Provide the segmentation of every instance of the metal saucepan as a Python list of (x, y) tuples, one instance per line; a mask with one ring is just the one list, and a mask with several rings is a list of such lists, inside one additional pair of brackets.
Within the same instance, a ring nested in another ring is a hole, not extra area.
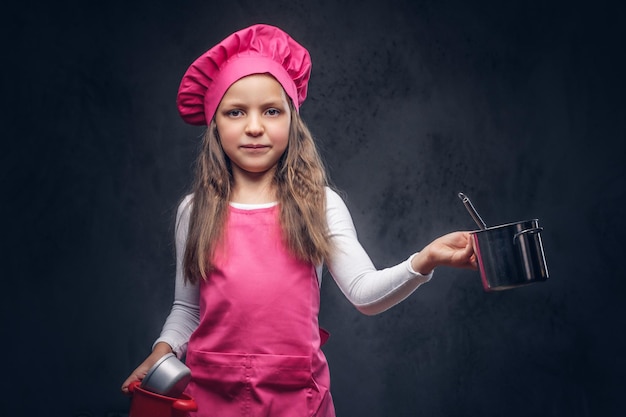
[(469, 199), (463, 193), (459, 193), (459, 197), (481, 230), (471, 232), (476, 256), (484, 290), (489, 292), (509, 289), (548, 280), (548, 273), (540, 232), (544, 229), (539, 226), (537, 219), (528, 220), (488, 227), (479, 215)]

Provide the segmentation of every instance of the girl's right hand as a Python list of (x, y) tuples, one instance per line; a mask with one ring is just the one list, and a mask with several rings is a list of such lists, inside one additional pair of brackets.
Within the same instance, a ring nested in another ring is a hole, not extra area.
[(147, 373), (154, 364), (161, 358), (165, 355), (172, 352), (172, 348), (167, 344), (162, 342), (158, 342), (153, 351), (131, 374), (124, 382), (121, 387), (122, 392), (125, 394), (129, 394), (129, 390), (128, 388), (131, 383), (135, 381), (141, 381), (145, 377)]
[(436, 266), (446, 266), (458, 268), (466, 268), (477, 269), (477, 260), (473, 246), (473, 241), (469, 232), (465, 231), (460, 231), (447, 234), (436, 239), (429, 244), (412, 259), (412, 268), (416, 271), (424, 275), (429, 274)]

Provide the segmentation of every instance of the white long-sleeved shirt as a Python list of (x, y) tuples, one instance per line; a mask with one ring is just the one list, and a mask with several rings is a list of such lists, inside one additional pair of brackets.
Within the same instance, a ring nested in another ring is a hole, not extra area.
[[(378, 314), (392, 307), (406, 298), (422, 284), (430, 280), (432, 272), (428, 275), (422, 275), (412, 269), (411, 262), (413, 255), (403, 262), (393, 267), (377, 270), (367, 253), (359, 242), (351, 216), (344, 202), (338, 194), (327, 187), (326, 195), (327, 201), (326, 212), (330, 236), (336, 250), (331, 259), (325, 260), (328, 270), (345, 296), (361, 312), (368, 315)], [(190, 336), (199, 324), (199, 284), (185, 283), (182, 262), (187, 236), (191, 207), (192, 195), (188, 195), (180, 204), (177, 213), (175, 241), (176, 245), (176, 269), (174, 302), (170, 313), (165, 322), (159, 338), (154, 343), (165, 342), (169, 344), (178, 357), (184, 356)], [(321, 286), (322, 264), (317, 269), (317, 276)], [(258, 205), (244, 205), (238, 204), (239, 208), (259, 208)]]

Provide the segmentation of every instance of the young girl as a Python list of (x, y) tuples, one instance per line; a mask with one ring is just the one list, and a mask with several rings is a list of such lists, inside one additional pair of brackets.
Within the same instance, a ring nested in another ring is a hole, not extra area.
[(208, 125), (198, 162), (193, 192), (181, 202), (177, 215), (176, 242), (177, 260), (175, 302), (150, 355), (123, 383), (122, 390), (126, 392), (131, 381), (141, 380), (157, 359), (170, 352), (185, 358), (193, 377), (186, 392), (198, 402), (198, 416), (334, 417), (328, 364), (320, 348), (328, 335), (318, 327), (322, 263), (326, 264), (342, 292), (364, 314), (378, 314), (403, 300), (431, 277), (436, 266), (475, 267), (475, 258), (468, 232), (455, 232), (437, 239), (399, 265), (377, 271), (357, 239), (351, 217), (341, 198), (327, 186), (327, 178), (311, 135), (297, 111), (306, 97), (311, 65), (309, 52), (278, 28), (256, 24), (231, 35), (197, 59), (183, 77), (178, 96), (178, 108), (185, 122)]

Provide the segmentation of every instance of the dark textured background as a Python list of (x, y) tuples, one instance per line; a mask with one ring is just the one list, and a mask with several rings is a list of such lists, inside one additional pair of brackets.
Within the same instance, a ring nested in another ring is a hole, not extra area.
[(174, 106), (179, 79), (193, 59), (229, 33), (255, 22), (278, 24), (310, 50), (314, 65), (309, 98), (301, 111), (318, 140), (335, 184), (345, 193), (362, 241), (379, 267), (395, 264), (442, 233), (474, 226), (456, 195), (460, 190), (469, 195), (489, 225), (539, 217), (551, 279), (545, 283), (494, 294), (483, 293), (477, 272), (440, 268), (433, 279), (402, 304), (380, 316), (364, 317), (351, 307), (328, 276), (324, 280), (321, 322), (334, 334), (325, 349), (330, 362), (338, 416), (623, 416), (626, 363), (624, 233), (626, 111), (625, 10), (618, 2), (492, 1), (228, 1), (28, 2), (4, 10), (0, 18), (2, 103), (1, 204), (3, 391), (0, 400), (1, 415), (110, 417), (128, 411), (128, 401), (118, 390), (125, 377), (146, 356), (168, 312), (173, 293), (172, 221), (178, 200), (186, 192), (201, 130), (182, 124)]

